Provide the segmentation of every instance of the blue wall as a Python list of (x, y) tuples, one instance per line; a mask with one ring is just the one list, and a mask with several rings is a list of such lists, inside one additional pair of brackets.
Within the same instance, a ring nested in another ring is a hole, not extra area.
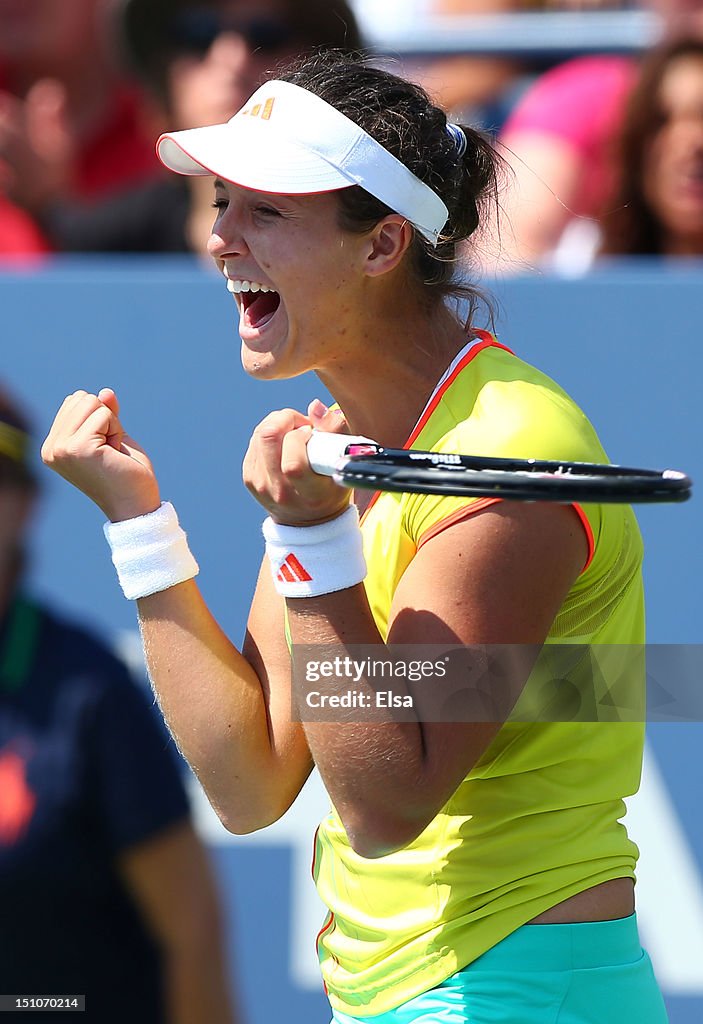
[[(262, 548), (256, 541), (261, 514), (240, 483), (240, 464), (252, 427), (273, 407), (303, 406), (322, 390), (312, 378), (264, 385), (247, 380), (240, 368), (234, 306), (219, 278), (188, 260), (102, 262), (92, 259), (57, 263), (39, 272), (0, 275), (0, 376), (24, 397), (42, 437), (64, 395), (78, 388), (114, 387), (121, 398), (124, 424), (155, 461), (164, 496), (175, 503), (201, 565), (200, 585), (215, 614), (234, 638), (239, 640)], [(702, 350), (703, 294), (701, 269), (662, 271), (624, 266), (577, 281), (537, 278), (507, 281), (496, 288), (501, 303), (497, 329), (503, 342), (559, 380), (596, 423), (613, 462), (682, 468), (703, 483)], [(279, 1019), (309, 1024), (328, 1020), (312, 964), (313, 929), (302, 936), (301, 921), (322, 919), (312, 891), (300, 893), (301, 862), (309, 828), (325, 800), (314, 784), (306, 804), (278, 829), (244, 843), (225, 836), (199, 801), (199, 819), (223, 877), (244, 1001), (252, 1024)], [(689, 886), (688, 919), (676, 925), (671, 916), (660, 927), (688, 931), (675, 937), (684, 951), (703, 950), (703, 829), (699, 807), (701, 725), (663, 725), (650, 729), (650, 780), (638, 821), (648, 836), (665, 814), (675, 836), (667, 875), (641, 895), (644, 926), (677, 902), (669, 890)], [(33, 576), (36, 589), (112, 635), (134, 633), (133, 609), (118, 593), (102, 534), (100, 512), (51, 473), (42, 472), (46, 492), (37, 532)], [(650, 641), (700, 644), (703, 588), (699, 497), (684, 506), (642, 508), (639, 514), (647, 548), (646, 576)], [(658, 964), (674, 1024), (703, 1020), (703, 960), (677, 972), (664, 951)], [(655, 950), (662, 942), (649, 925), (644, 937)]]

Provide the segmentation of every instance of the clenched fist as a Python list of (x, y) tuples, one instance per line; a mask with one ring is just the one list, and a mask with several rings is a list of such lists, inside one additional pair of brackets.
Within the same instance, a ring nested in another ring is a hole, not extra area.
[(96, 395), (83, 391), (77, 391), (65, 399), (57, 414), (41, 452), (44, 463), (92, 499), (110, 520), (115, 522), (132, 518), (152, 512), (160, 506), (159, 488), (150, 460), (141, 448), (125, 433), (119, 418), (119, 403), (114, 392), (106, 387)]
[(253, 434), (243, 463), (243, 480), (248, 489), (278, 524), (301, 526), (314, 525), (335, 518), (348, 507), (351, 492), (311, 470), (307, 455), (306, 446), (314, 428), (337, 433), (348, 433), (343, 416), (335, 410), (328, 410), (318, 399), (310, 404), (307, 416), (293, 409), (285, 409), (270, 414), (258, 425)]

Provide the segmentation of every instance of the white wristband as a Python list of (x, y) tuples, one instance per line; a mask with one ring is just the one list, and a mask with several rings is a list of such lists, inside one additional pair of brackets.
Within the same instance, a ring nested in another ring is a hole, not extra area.
[(263, 522), (263, 532), (275, 587), (285, 597), (314, 597), (352, 587), (366, 579), (366, 569), (357, 507), (351, 504), (346, 511), (336, 519), (319, 525), (304, 527), (295, 527), (276, 524), (270, 517)]
[(162, 502), (160, 508), (148, 514), (124, 521), (104, 524), (104, 533), (112, 551), (112, 560), (117, 572), (119, 582), (126, 597), (132, 601), (162, 591), (196, 576), (200, 569), (188, 547), (186, 535), (179, 525), (178, 518), (174, 508), (170, 503)]

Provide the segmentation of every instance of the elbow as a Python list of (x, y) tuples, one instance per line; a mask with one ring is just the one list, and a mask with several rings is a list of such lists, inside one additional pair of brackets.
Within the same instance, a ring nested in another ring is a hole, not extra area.
[(350, 844), (355, 853), (364, 859), (378, 859), (397, 852), (409, 846), (424, 830), (430, 820), (405, 818), (390, 814), (348, 814), (342, 815), (342, 821)]
[(255, 819), (246, 817), (239, 815), (231, 815), (227, 813), (218, 812), (218, 818), (226, 831), (235, 836), (245, 836), (256, 832), (266, 827), (271, 822), (260, 822)]
[(273, 824), (286, 814), (295, 800), (309, 772), (301, 780), (281, 778), (281, 774), (253, 781), (236, 777), (218, 781), (218, 786), (208, 785), (211, 779), (199, 774), (199, 780), (213, 810), (226, 830), (234, 835), (247, 835), (261, 830)]
[(217, 815), (224, 828), (230, 833), (237, 836), (242, 836), (251, 834), (261, 830), (279, 819), (275, 816), (264, 816), (217, 810)]
[(277, 805), (259, 806), (253, 801), (244, 805), (224, 805), (212, 803), (213, 808), (224, 828), (232, 834), (240, 836), (252, 834), (265, 828), (279, 820), (288, 809), (288, 805)]

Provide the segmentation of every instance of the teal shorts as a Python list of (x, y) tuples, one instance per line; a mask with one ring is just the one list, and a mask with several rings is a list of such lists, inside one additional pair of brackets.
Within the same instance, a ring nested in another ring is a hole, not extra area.
[(524, 925), (468, 966), (434, 988), (392, 1010), (372, 1017), (351, 1017), (336, 1010), (332, 1024), (520, 1024), (668, 1024), (666, 1010), (647, 954), (640, 945), (635, 914), (620, 920), (592, 923)]

